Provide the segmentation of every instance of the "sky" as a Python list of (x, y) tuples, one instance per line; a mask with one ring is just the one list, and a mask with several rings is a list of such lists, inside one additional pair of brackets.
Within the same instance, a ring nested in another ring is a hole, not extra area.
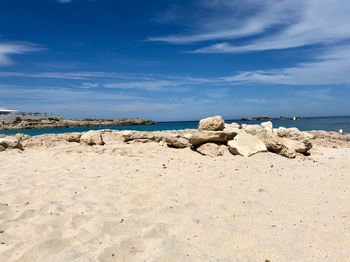
[(22, 111), (39, 112), (62, 115), (66, 118), (100, 118), (141, 117), (159, 121), (194, 120), (218, 114), (227, 119), (265, 115), (273, 117), (286, 116), (342, 116), (350, 114), (350, 0), (206, 0), (127, 0), (2, 0), (0, 6), (0, 108), (17, 109)]

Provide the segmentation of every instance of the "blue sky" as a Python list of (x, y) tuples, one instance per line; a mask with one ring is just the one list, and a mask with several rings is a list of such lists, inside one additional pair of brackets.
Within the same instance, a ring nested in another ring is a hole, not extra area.
[(251, 117), (258, 115), (267, 115), (277, 117), (281, 115), (319, 116), (350, 115), (350, 2), (345, 0), (211, 0), (156, 0), (150, 1), (82, 0), (2, 0), (0, 11), (0, 108), (46, 112), (63, 115), (68, 118), (99, 117), (142, 117), (158, 120), (193, 120), (216, 114), (229, 118)]

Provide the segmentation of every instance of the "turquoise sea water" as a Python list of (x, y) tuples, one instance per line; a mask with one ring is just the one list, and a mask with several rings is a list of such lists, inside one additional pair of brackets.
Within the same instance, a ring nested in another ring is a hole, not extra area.
[[(47, 129), (39, 129), (17, 130), (6, 130), (0, 131), (0, 133), (10, 135), (18, 133), (23, 133), (29, 135), (54, 134), (72, 132), (84, 132), (90, 130), (110, 129), (115, 130), (128, 130), (151, 131), (171, 130), (190, 129), (195, 129), (198, 125), (198, 121), (185, 121), (181, 122), (159, 122), (153, 125), (141, 125), (119, 126), (88, 127), (69, 128)], [(311, 117), (310, 118), (306, 118), (297, 121), (274, 119), (272, 121), (275, 128), (280, 126), (287, 127), (296, 127), (303, 131), (312, 130), (316, 130), (337, 131), (342, 128), (344, 132), (350, 132), (350, 117)], [(227, 123), (235, 122), (249, 124), (257, 124), (262, 122), (260, 121), (253, 121), (243, 122), (239, 120), (226, 120)]]

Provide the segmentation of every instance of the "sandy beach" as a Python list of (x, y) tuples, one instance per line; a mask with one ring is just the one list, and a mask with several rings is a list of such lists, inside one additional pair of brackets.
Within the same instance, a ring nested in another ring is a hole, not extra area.
[(48, 146), (31, 146), (22, 151), (17, 149), (0, 152), (0, 261), (348, 261), (350, 254), (350, 148), (347, 143), (340, 146), (315, 140), (310, 156), (298, 155), (293, 160), (270, 152), (258, 153), (250, 157), (234, 156), (227, 151), (220, 157), (204, 156), (188, 148), (180, 149), (170, 148), (162, 143), (152, 142), (142, 143), (138, 142), (126, 143), (108, 133), (104, 135), (105, 144), (92, 146), (69, 142)]

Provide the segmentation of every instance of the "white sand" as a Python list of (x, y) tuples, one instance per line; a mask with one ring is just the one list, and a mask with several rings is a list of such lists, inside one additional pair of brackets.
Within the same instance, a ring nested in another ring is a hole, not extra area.
[(27, 149), (22, 152), (16, 150), (0, 152), (0, 261), (184, 261), (350, 261), (350, 148), (315, 148), (320, 153), (309, 158), (299, 156), (295, 159), (288, 159), (268, 152), (245, 158), (228, 154), (222, 157), (213, 158), (202, 156), (188, 149), (170, 149), (155, 143), (129, 145), (117, 143), (91, 147), (72, 144), (46, 149), (41, 148)]

